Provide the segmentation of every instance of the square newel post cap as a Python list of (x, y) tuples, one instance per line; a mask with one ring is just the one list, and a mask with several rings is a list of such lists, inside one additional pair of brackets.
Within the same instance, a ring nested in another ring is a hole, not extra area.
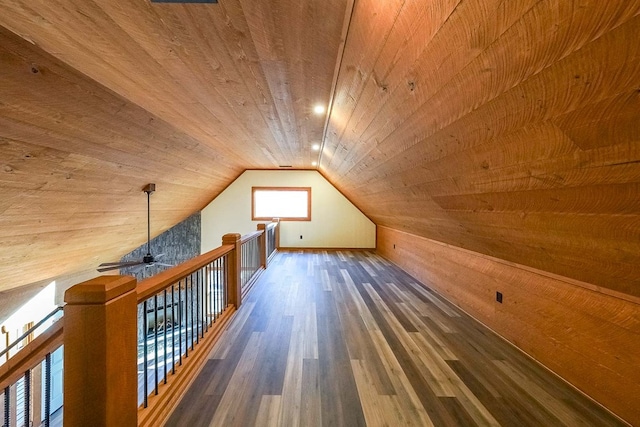
[(97, 277), (73, 286), (65, 291), (64, 299), (67, 304), (104, 304), (129, 292), (136, 288), (136, 279), (131, 276), (106, 275)]
[(224, 244), (234, 244), (242, 238), (241, 234), (237, 233), (228, 233), (230, 234), (225, 234), (222, 238), (223, 245)]

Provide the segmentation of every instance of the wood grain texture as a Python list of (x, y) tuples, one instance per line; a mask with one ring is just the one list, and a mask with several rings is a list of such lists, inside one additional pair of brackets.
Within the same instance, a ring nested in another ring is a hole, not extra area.
[[(391, 263), (369, 251), (306, 251), (278, 252), (219, 341), (202, 371), (169, 420), (166, 426), (359, 426), (576, 426), (621, 426), (625, 424), (567, 384)], [(315, 351), (307, 351), (309, 341), (316, 345)]]
[(67, 0), (59, 3), (11, 1), (3, 3), (0, 26), (0, 224), (2, 237), (0, 244), (0, 291), (57, 276), (93, 268), (102, 262), (115, 261), (146, 240), (143, 185), (155, 181), (158, 190), (152, 197), (152, 235), (157, 235), (205, 206), (243, 171), (250, 168), (311, 167), (312, 144), (321, 141), (325, 117), (312, 114), (315, 103), (328, 104), (346, 8), (347, 0), (315, 2), (279, 1), (260, 2), (233, 0), (213, 5), (166, 5), (137, 0), (75, 2)]
[[(135, 291), (136, 279), (129, 276), (103, 276), (75, 285), (65, 292), (64, 323), (64, 425), (78, 427), (89, 425), (102, 426), (120, 425), (125, 426), (136, 425), (138, 420), (137, 399), (137, 300)], [(86, 343), (91, 338), (91, 344)]]
[(389, 227), (634, 295), (640, 296), (640, 198), (640, 116), (639, 103), (640, 57), (636, 41), (640, 35), (640, 1), (591, 1), (580, 3), (525, 0), (505, 3), (497, 0), (414, 2), (384, 2), (364, 0), (356, 4), (342, 64), (320, 170), (377, 224)]
[[(640, 381), (637, 370), (640, 359), (640, 300), (631, 301), (601, 292), (591, 285), (579, 286), (570, 280), (552, 276), (544, 272), (537, 272), (482, 255), (380, 226), (377, 232), (379, 254), (396, 263), (417, 278), (581, 390), (606, 406), (634, 425), (640, 424), (637, 402), (640, 397)], [(510, 372), (510, 367), (495, 361), (497, 367), (520, 384), (527, 384), (528, 378)], [(545, 403), (543, 394), (537, 394), (535, 398), (543, 406), (554, 412), (552, 405)], [(570, 425), (567, 414), (558, 409), (554, 413)], [(498, 304), (495, 298), (498, 291), (503, 294), (503, 304)], [(533, 391), (536, 386), (526, 386), (528, 391)], [(418, 289), (411, 286), (410, 291), (415, 293)]]
[[(289, 0), (228, 0), (215, 5), (157, 4), (144, 0), (6, 0), (0, 20), (0, 292), (93, 268), (101, 262), (114, 261), (145, 241), (144, 185), (154, 181), (159, 188), (152, 198), (152, 235), (157, 235), (205, 206), (245, 169), (276, 168), (281, 164), (305, 169), (317, 157), (310, 144), (322, 143), (319, 171), (377, 224), (506, 261), (497, 264), (442, 245), (408, 251), (398, 262), (415, 274), (426, 271), (438, 290), (546, 364), (621, 413), (629, 411), (628, 395), (637, 396), (637, 310), (630, 310), (640, 293), (640, 1), (465, 0), (402, 1), (354, 0), (299, 1)], [(294, 323), (279, 322), (275, 329), (284, 336), (300, 327), (310, 331), (304, 343), (287, 341), (297, 356), (290, 372), (286, 348), (273, 348), (273, 359), (263, 365), (284, 377), (253, 384), (263, 397), (245, 417), (329, 422), (346, 416), (327, 393), (327, 348), (339, 355), (341, 383), (350, 394), (345, 402), (368, 401), (350, 421), (418, 422), (425, 414), (398, 409), (420, 401), (434, 425), (471, 424), (487, 420), (484, 411), (469, 412), (474, 401), (447, 379), (453, 370), (500, 424), (515, 424), (535, 412), (541, 425), (552, 425), (563, 414), (545, 409), (544, 400), (525, 400), (500, 395), (488, 375), (475, 374), (458, 359), (477, 351), (491, 359), (492, 348), (473, 349), (455, 337), (451, 313), (418, 286), (377, 288), (387, 264), (377, 261), (360, 265), (358, 275), (322, 268), (318, 277), (322, 292), (343, 297), (339, 304), (299, 289), (287, 296), (287, 310)], [(231, 374), (243, 351), (229, 343), (206, 368), (217, 373), (207, 392), (221, 397)], [(411, 360), (416, 351), (427, 354), (430, 345), (449, 367)], [(278, 410), (282, 397), (300, 392), (300, 410)], [(323, 334), (339, 323), (351, 339), (342, 344)], [(293, 303), (302, 292), (309, 304), (303, 327)], [(493, 299), (497, 286), (510, 290), (504, 304), (496, 309)], [(589, 283), (587, 288), (564, 287), (554, 275)], [(327, 118), (310, 113), (315, 102), (332, 105)], [(416, 341), (406, 349), (394, 336), (402, 330)], [(509, 376), (513, 367), (491, 363), (484, 368)], [(331, 260), (327, 254), (315, 254), (313, 270)], [(202, 403), (202, 419), (208, 419), (218, 406)], [(553, 273), (542, 280), (524, 266)], [(257, 323), (254, 331), (265, 334), (271, 325)], [(381, 326), (382, 319), (391, 316), (398, 322)], [(400, 381), (388, 372), (407, 371)], [(379, 396), (363, 389), (372, 384)], [(2, 299), (0, 311), (11, 311)], [(345, 251), (339, 262), (352, 259)], [(285, 376), (296, 385), (286, 388)]]
[[(214, 4), (156, 4), (144, 0), (38, 1), (13, 0), (4, 2), (0, 22), (0, 206), (2, 290), (91, 268), (101, 262), (115, 260), (144, 242), (144, 204), (140, 190), (147, 182), (157, 182), (152, 234), (157, 235), (204, 206), (245, 169), (276, 168), (281, 164), (306, 169), (317, 156), (310, 145), (321, 142), (320, 171), (370, 218), (378, 224), (640, 297), (640, 108), (640, 47), (640, 0), (563, 2), (532, 0), (351, 1), (231, 0)], [(327, 116), (316, 116), (310, 110), (316, 102), (332, 106)]]

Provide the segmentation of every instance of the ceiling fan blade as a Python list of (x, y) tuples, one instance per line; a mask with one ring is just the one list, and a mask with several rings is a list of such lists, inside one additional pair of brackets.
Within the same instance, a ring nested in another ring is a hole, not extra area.
[(139, 265), (145, 263), (142, 261), (130, 261), (132, 262), (110, 263), (106, 263), (100, 264), (98, 269), (97, 270), (98, 272), (102, 272), (119, 269), (126, 267), (134, 266)]
[(170, 267), (174, 267), (175, 265), (164, 263), (155, 262), (154, 264), (160, 266)]
[(166, 255), (165, 253), (161, 253), (161, 254), (156, 255), (155, 254), (154, 259), (158, 259), (165, 256)]
[(99, 272), (103, 272), (120, 269), (120, 267), (118, 266), (109, 266), (111, 267), (107, 267), (97, 268), (98, 273)]
[(137, 260), (139, 261), (131, 261), (115, 262), (103, 263), (99, 265), (99, 267), (114, 266), (119, 266), (136, 265), (144, 261), (140, 260)]

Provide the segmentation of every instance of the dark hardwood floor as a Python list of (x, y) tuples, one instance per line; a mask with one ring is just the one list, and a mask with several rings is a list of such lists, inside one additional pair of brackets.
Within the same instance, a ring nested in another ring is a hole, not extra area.
[(616, 426), (624, 424), (475, 321), (392, 264), (370, 252), (316, 252), (280, 252), (250, 293), (194, 383), (168, 422), (169, 426), (545, 426)]

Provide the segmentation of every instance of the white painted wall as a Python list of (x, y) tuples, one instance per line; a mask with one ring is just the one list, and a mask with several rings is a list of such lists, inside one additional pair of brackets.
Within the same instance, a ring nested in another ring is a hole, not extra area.
[(259, 221), (251, 221), (251, 190), (252, 186), (291, 187), (312, 187), (311, 221), (281, 221), (280, 246), (285, 247), (326, 248), (375, 248), (375, 225), (317, 171), (254, 171), (246, 171), (206, 207), (202, 211), (202, 254), (220, 246), (222, 235), (229, 233), (237, 233), (244, 234), (255, 231)]

